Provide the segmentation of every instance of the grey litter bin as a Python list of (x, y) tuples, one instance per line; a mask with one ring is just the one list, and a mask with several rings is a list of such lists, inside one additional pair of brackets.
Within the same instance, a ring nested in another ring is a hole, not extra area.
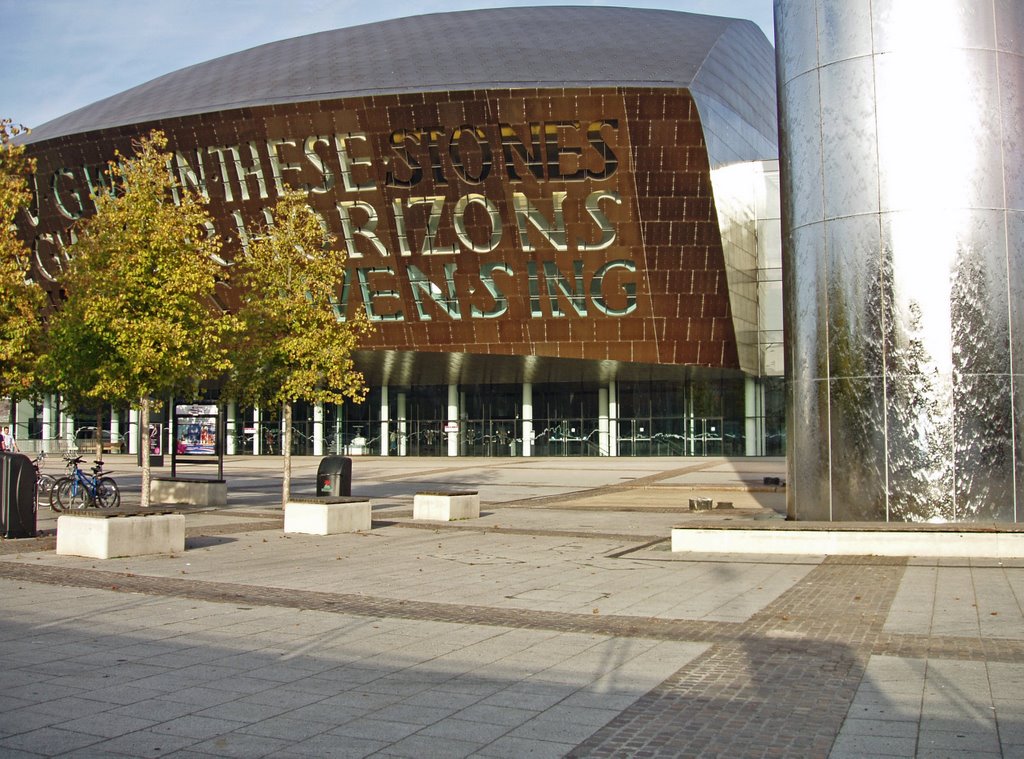
[(352, 464), (352, 458), (340, 456), (327, 456), (322, 459), (318, 467), (317, 476), (317, 487), (316, 492), (317, 496), (351, 496)]
[(36, 485), (36, 474), (32, 462), (27, 456), (17, 453), (0, 452), (0, 533), (5, 538), (20, 538), (35, 537), (36, 531), (35, 491)]

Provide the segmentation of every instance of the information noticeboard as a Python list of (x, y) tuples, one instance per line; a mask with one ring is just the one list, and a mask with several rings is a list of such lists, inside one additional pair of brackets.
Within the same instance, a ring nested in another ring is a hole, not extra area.
[(177, 463), (200, 464), (218, 464), (218, 479), (223, 479), (224, 429), (224, 421), (219, 405), (212, 403), (175, 404), (173, 420), (171, 448), (171, 476), (175, 478)]

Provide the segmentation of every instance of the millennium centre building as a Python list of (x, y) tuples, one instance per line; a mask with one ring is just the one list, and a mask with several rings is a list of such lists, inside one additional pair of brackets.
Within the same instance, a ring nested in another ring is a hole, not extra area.
[[(35, 253), (34, 275), (51, 283), (62, 268), (76, 220), (95, 211), (89, 196), (103, 191), (105, 163), (154, 128), (167, 134), (175, 179), (208, 197), (216, 231), (227, 241), (224, 266), (243, 253), (250, 231), (289, 186), (306, 192), (309, 204), (347, 253), (347, 268), (336, 296), (339, 319), (364, 309), (375, 327), (356, 357), (370, 389), (366, 403), (298, 408), (296, 452), (390, 455), (782, 455), (784, 448), (781, 279), (774, 49), (753, 22), (665, 11), (612, 8), (544, 7), (447, 13), (394, 20), (279, 41), (176, 71), (37, 127), (30, 136), (36, 203), (19, 224)], [(228, 453), (279, 453), (277, 410), (228, 407)], [(50, 441), (81, 427), (54, 399), (17, 408), (21, 435)], [(131, 412), (113, 408), (111, 435), (137, 445)], [(227, 309), (238, 295), (226, 288), (221, 295)]]

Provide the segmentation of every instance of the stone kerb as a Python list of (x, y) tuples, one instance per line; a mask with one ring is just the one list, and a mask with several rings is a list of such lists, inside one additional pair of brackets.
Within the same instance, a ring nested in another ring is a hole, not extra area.
[(221, 480), (182, 478), (152, 478), (150, 488), (150, 495), (152, 504), (183, 504), (214, 507), (223, 507), (227, 505), (227, 486), (225, 480)]
[(284, 532), (320, 535), (364, 531), (370, 530), (372, 526), (371, 505), (368, 499), (353, 497), (321, 497), (317, 498), (293, 498), (286, 501), (284, 513)]
[(671, 531), (671, 551), (677, 552), (720, 553), (744, 553), (778, 555), (850, 555), (942, 557), (1024, 558), (1024, 528), (1009, 524), (990, 525), (980, 524), (903, 524), (867, 525), (860, 523), (797, 522), (772, 522), (766, 523), (695, 523), (673, 527)]
[(185, 548), (185, 518), (183, 514), (168, 512), (115, 513), (90, 511), (79, 514), (63, 514), (58, 518), (57, 527), (56, 554), (103, 559), (158, 554), (181, 553)]
[(479, 518), (480, 514), (480, 501), (478, 492), (422, 492), (414, 494), (413, 515), (414, 520), (452, 521), (457, 520)]

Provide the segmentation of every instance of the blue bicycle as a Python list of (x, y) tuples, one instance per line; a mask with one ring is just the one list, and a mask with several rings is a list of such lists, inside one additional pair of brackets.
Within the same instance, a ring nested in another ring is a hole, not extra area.
[(83, 461), (82, 457), (68, 458), (68, 475), (59, 479), (53, 489), (52, 510), (59, 512), (86, 508), (90, 506), (96, 506), (103, 509), (116, 508), (120, 503), (120, 493), (116, 482), (103, 471), (103, 462), (98, 460), (94, 462), (95, 466), (91, 468), (92, 476), (88, 475), (82, 471), (79, 465)]

